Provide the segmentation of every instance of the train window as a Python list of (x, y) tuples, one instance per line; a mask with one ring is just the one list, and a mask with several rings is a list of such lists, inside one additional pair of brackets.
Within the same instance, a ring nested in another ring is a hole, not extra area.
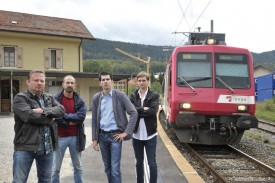
[(177, 85), (187, 87), (185, 86), (192, 87), (212, 87), (212, 75), (211, 58), (211, 54), (209, 53), (179, 53), (177, 56)]
[(229, 88), (227, 87), (236, 88), (250, 88), (249, 66), (247, 55), (243, 54), (216, 54), (215, 57), (216, 79), (217, 77), (216, 84), (216, 88)]

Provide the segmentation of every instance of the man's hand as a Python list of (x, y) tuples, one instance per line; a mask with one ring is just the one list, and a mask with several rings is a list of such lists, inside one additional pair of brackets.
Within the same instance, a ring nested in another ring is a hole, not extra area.
[(43, 114), (43, 109), (41, 108), (35, 108), (37, 109), (32, 109), (35, 113), (39, 114)]
[(98, 140), (93, 140), (92, 145), (92, 146), (95, 151), (99, 151), (99, 145), (97, 141)]
[(127, 133), (123, 132), (124, 133), (116, 134), (113, 136), (115, 141), (119, 140), (117, 141), (122, 142), (124, 138), (128, 135)]
[(148, 107), (144, 107), (144, 110), (148, 110), (150, 108)]

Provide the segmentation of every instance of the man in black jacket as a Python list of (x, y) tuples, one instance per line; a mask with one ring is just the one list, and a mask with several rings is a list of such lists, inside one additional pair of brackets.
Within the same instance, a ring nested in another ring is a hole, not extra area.
[(143, 71), (137, 75), (137, 79), (139, 88), (131, 94), (130, 99), (136, 108), (138, 114), (138, 118), (133, 135), (133, 139), (132, 142), (135, 154), (136, 159), (136, 163), (137, 183), (144, 183), (144, 171), (143, 167), (144, 153), (144, 149), (145, 149), (147, 157), (149, 167), (150, 171), (150, 183), (157, 183), (157, 170), (156, 155), (157, 133), (157, 122), (156, 113), (158, 112), (159, 100), (159, 94), (150, 90), (148, 86), (149, 84), (149, 74)]
[(34, 158), (36, 162), (38, 182), (50, 183), (51, 179), (51, 173), (53, 161), (53, 152), (58, 146), (57, 129), (57, 125), (53, 122), (53, 118), (57, 118), (62, 117), (65, 111), (64, 107), (57, 102), (52, 96), (44, 94), (43, 91), (45, 87), (45, 73), (42, 71), (31, 71), (28, 76), (26, 83), (28, 87), (28, 90), (20, 93), (15, 96), (13, 104), (14, 118), (15, 122), (14, 129), (15, 133), (14, 142), (13, 167), (13, 183), (26, 183)]
[(85, 104), (83, 100), (74, 90), (76, 86), (76, 80), (72, 75), (68, 75), (64, 77), (62, 84), (63, 91), (56, 95), (55, 98), (61, 104), (65, 107), (66, 112), (62, 118), (54, 120), (58, 125), (58, 130), (59, 148), (54, 153), (54, 162), (52, 176), (52, 183), (60, 183), (60, 172), (63, 159), (66, 149), (69, 148), (71, 158), (74, 169), (74, 183), (83, 183), (82, 179), (83, 169), (81, 159), (81, 153), (85, 148), (85, 144), (86, 140), (84, 132), (84, 122), (86, 115), (86, 108)]

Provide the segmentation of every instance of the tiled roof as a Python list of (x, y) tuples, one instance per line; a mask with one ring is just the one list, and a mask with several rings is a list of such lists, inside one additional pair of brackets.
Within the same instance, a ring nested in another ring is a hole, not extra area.
[(39, 34), (51, 35), (69, 37), (87, 39), (95, 39), (93, 36), (85, 26), (80, 20), (76, 20), (61, 18), (45, 16), (36, 15), (16, 12), (4, 11), (0, 10), (0, 31), (8, 31), (19, 32)]

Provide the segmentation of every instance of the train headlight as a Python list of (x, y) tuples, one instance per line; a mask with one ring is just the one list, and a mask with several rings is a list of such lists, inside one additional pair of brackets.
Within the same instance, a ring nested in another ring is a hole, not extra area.
[(213, 39), (208, 38), (207, 41), (207, 42), (208, 45), (212, 45), (216, 44), (216, 41)]
[(243, 112), (248, 110), (248, 106), (244, 105), (238, 105), (238, 111), (242, 111)]
[(191, 104), (189, 103), (180, 103), (180, 108), (186, 109), (190, 109), (191, 108)]

